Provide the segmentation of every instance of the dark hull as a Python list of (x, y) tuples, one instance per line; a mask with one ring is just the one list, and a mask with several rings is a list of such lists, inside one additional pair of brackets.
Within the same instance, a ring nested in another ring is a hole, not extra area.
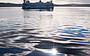
[(40, 7), (42, 8), (32, 7), (34, 8), (28, 7), (29, 8), (21, 7), (24, 9), (53, 9), (55, 7)]
[(31, 8), (33, 7), (26, 7), (28, 8), (23, 7), (21, 8), (25, 10), (32, 9), (39, 9), (41, 11), (45, 10), (49, 11), (53, 11), (54, 7), (37, 7), (39, 8), (35, 7)]
[(26, 6), (22, 6), (23, 9), (53, 9), (54, 7), (55, 6), (50, 6), (44, 7), (46, 6), (39, 7), (35, 7), (31, 6), (33, 7)]

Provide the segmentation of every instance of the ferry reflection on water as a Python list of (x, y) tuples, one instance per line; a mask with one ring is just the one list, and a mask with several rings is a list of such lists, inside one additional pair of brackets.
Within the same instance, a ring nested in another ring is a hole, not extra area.
[[(3, 24), (0, 24), (0, 56), (89, 56), (90, 50), (89, 40), (90, 32), (89, 28), (87, 28), (87, 26), (85, 26), (86, 28), (85, 29), (83, 25), (80, 25), (81, 23), (87, 25), (86, 24), (85, 22), (86, 22), (89, 23), (86, 19), (83, 19), (84, 20), (86, 21), (84, 22), (81, 22), (83, 20), (81, 19), (78, 19), (79, 16), (85, 13), (87, 12), (84, 12), (82, 14), (80, 9), (80, 13), (77, 13), (76, 9), (77, 8), (72, 9), (74, 8), (55, 8), (55, 11), (47, 11), (29, 10), (31, 11), (27, 10), (19, 10), (21, 11), (15, 10), (18, 12), (22, 12), (21, 14), (23, 17), (14, 18), (12, 15), (13, 19), (10, 17), (9, 19), (7, 16), (7, 18), (3, 20), (3, 18), (0, 22)], [(71, 18), (75, 16), (76, 17), (77, 15), (75, 15), (78, 14), (78, 16), (76, 19), (73, 19)], [(79, 23), (75, 25), (74, 23), (75, 20), (81, 20), (76, 22), (75, 23)], [(76, 13), (76, 14), (75, 14), (72, 13)], [(64, 9), (64, 13), (63, 11)], [(68, 14), (69, 12), (69, 16)], [(70, 17), (71, 15), (72, 17)], [(90, 20), (89, 18), (88, 20)], [(59, 13), (60, 12), (62, 13)]]

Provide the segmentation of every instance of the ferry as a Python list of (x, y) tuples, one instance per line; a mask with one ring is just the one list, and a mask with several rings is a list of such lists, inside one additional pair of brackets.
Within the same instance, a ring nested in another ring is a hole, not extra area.
[(52, 1), (52, 0), (48, 2), (42, 2), (41, 0), (38, 2), (32, 3), (28, 0), (23, 0), (22, 9), (52, 9), (53, 11), (54, 5)]

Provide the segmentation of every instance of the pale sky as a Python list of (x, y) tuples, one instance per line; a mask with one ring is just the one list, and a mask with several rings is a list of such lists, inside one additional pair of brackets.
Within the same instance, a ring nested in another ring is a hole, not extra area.
[[(81, 3), (79, 4), (83, 3), (87, 4), (88, 2), (90, 5), (90, 0), (54, 0), (52, 1), (56, 4), (68, 4), (77, 3)], [(22, 0), (0, 0), (0, 2), (5, 2), (8, 3), (6, 2), (11, 3), (22, 3), (24, 1)], [(35, 2), (39, 0), (30, 0), (31, 2)], [(48, 1), (50, 0), (48, 0), (41, 0), (45, 2)]]

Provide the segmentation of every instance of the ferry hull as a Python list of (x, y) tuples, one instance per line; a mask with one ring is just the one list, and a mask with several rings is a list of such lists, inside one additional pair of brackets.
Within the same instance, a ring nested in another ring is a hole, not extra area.
[(24, 9), (53, 9), (55, 7), (21, 7)]

